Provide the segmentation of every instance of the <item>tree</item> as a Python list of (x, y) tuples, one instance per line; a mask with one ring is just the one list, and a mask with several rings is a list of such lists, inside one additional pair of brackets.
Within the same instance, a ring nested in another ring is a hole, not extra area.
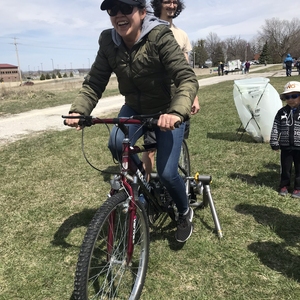
[(63, 78), (67, 78), (68, 77), (66, 73), (64, 73)]
[(52, 73), (52, 77), (51, 75), (52, 79), (56, 79), (56, 77), (55, 73)]
[(45, 78), (48, 80), (52, 78), (50, 76), (49, 74), (50, 73), (47, 73)]
[(214, 33), (210, 32), (208, 36), (206, 38), (205, 43), (205, 47), (208, 54), (208, 57), (212, 59), (213, 60), (214, 53), (215, 53), (218, 46), (221, 42), (221, 40), (216, 33)]
[(220, 42), (219, 43), (215, 45), (214, 51), (211, 56), (212, 64), (214, 66), (218, 66), (221, 61), (224, 62), (224, 55), (223, 48), (223, 44), (224, 43)]
[(272, 63), (272, 62), (269, 51), (268, 43), (267, 41), (263, 47), (262, 51), (259, 58), (259, 63), (261, 64)]
[(197, 65), (200, 67), (204, 65), (206, 60), (208, 59), (208, 55), (206, 50), (205, 47), (205, 40), (201, 39), (202, 40), (198, 40), (196, 43), (192, 43), (193, 47), (192, 53), (192, 57), (191, 59), (193, 62), (194, 68), (196, 64)]
[(226, 52), (228, 60), (232, 60), (239, 59), (243, 61), (244, 60), (249, 60), (253, 59), (254, 53), (251, 48), (251, 44), (245, 40), (240, 38), (241, 37), (232, 37), (226, 39), (225, 42), (227, 48)]
[(41, 74), (40, 79), (41, 80), (45, 80), (46, 79), (44, 74)]
[(278, 18), (274, 18), (265, 20), (265, 24), (261, 27), (261, 31), (259, 33), (259, 38), (264, 42), (262, 43), (268, 42), (268, 46), (274, 63), (280, 63), (288, 52), (294, 55), (299, 51), (300, 45), (300, 22), (298, 18), (295, 18), (290, 21), (286, 20), (281, 20)]

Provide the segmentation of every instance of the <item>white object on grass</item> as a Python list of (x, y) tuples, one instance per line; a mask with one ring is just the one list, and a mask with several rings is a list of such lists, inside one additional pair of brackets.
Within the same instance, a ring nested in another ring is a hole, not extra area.
[(269, 78), (257, 77), (258, 78), (253, 78), (237, 80), (234, 81), (233, 95), (236, 108), (242, 124), (246, 132), (257, 142), (269, 142), (272, 127), (276, 113), (282, 106), (282, 102), (278, 93), (274, 87), (269, 82)]

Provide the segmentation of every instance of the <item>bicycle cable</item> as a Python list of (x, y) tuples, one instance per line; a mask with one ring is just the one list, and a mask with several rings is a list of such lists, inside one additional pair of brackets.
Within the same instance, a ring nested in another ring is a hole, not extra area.
[[(89, 160), (87, 156), (85, 151), (84, 136), (84, 127), (82, 128), (81, 145), (81, 149), (85, 160), (92, 168), (101, 173), (110, 174), (114, 174), (113, 172), (109, 172), (104, 170), (102, 170), (93, 165)], [(105, 124), (107, 128), (109, 133), (110, 133), (110, 130), (107, 124)]]
[[(81, 145), (81, 149), (85, 160), (92, 168), (101, 173), (110, 174), (112, 175), (116, 173), (115, 172), (111, 172), (99, 169), (94, 165), (91, 163), (87, 156), (85, 151), (84, 136), (84, 127), (82, 128)], [(136, 131), (133, 135), (130, 140), (130, 142), (133, 138), (142, 128), (146, 123), (147, 122), (143, 122), (141, 126)], [(115, 164), (120, 166), (120, 162), (115, 160), (115, 159), (116, 158), (112, 157)], [(105, 122), (105, 125), (107, 129), (109, 134), (111, 133), (109, 126)], [(118, 130), (120, 130), (118, 127), (115, 136), (115, 145), (116, 143), (116, 139)]]

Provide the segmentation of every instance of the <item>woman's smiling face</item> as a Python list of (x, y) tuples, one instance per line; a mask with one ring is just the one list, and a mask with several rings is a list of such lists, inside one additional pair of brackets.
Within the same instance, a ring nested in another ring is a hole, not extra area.
[(113, 26), (117, 32), (122, 38), (126, 45), (130, 48), (131, 48), (138, 39), (140, 35), (141, 31), (142, 22), (146, 15), (146, 10), (144, 9), (139, 9), (136, 5), (133, 9), (131, 14), (125, 14), (120, 11), (122, 10), (119, 10), (115, 16), (110, 16), (111, 22)]

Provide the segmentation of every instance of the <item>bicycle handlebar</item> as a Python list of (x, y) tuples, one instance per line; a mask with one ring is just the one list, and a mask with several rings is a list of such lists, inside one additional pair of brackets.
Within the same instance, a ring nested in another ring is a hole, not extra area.
[[(108, 118), (104, 118), (102, 119), (97, 117), (80, 115), (78, 116), (69, 116), (62, 115), (62, 118), (67, 119), (79, 119), (79, 121), (78, 125), (86, 127), (85, 126), (89, 127), (96, 124), (111, 124), (120, 125), (125, 124), (123, 125), (130, 124), (142, 124), (150, 128), (157, 126), (157, 122), (159, 117), (158, 113), (154, 115), (136, 115), (129, 117)], [(177, 129), (180, 125), (179, 121), (174, 124), (175, 129), (176, 127)], [(67, 126), (66, 121), (65, 119), (63, 124)]]

